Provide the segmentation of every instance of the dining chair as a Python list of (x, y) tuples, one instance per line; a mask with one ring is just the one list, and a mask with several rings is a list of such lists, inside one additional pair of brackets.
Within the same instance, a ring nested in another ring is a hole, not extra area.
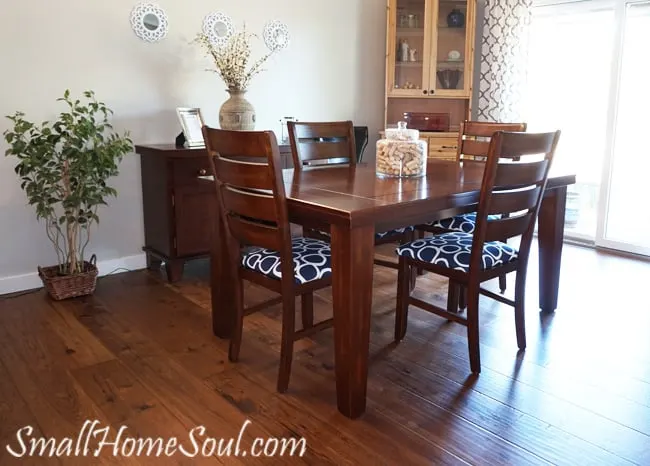
[[(522, 351), (526, 346), (524, 311), (526, 274), (532, 238), (549, 171), (561, 131), (546, 133), (498, 132), (493, 135), (489, 145), (478, 205), (476, 227), (472, 234), (458, 231), (441, 233), (400, 246), (397, 250), (399, 261), (395, 340), (400, 341), (406, 336), (409, 304), (467, 326), (470, 367), (472, 372), (480, 373), (479, 326), (479, 293), (514, 307), (516, 334), (518, 346)], [(466, 287), (468, 291), (467, 313), (465, 317), (411, 296), (408, 283), (411, 267), (418, 267), (446, 277)], [(481, 283), (503, 274), (516, 272), (515, 301), (482, 288)], [(517, 249), (503, 241), (521, 235), (521, 241)]]
[[(243, 302), (243, 280), (248, 281), (281, 294), (282, 310), (282, 333), (279, 375), (277, 385), (278, 392), (286, 392), (289, 382), (294, 342), (331, 326), (333, 318), (313, 324), (313, 291), (331, 286), (331, 252), (329, 243), (317, 239), (300, 237), (291, 238), (279, 150), (275, 134), (269, 131), (229, 131), (203, 126), (203, 134), (214, 177), (219, 210), (224, 226), (232, 276), (236, 277), (236, 321), (229, 347), (229, 361), (238, 362), (241, 345), (244, 316), (264, 307), (260, 305), (246, 309)], [(301, 305), (303, 329), (295, 329), (295, 296), (301, 296)]]
[[(357, 147), (355, 141), (355, 131), (352, 121), (318, 122), (301, 122), (289, 121), (288, 130), (295, 170), (302, 170), (307, 166), (327, 164), (347, 164), (354, 166), (357, 162)], [(415, 238), (413, 226), (375, 233), (375, 245), (390, 243), (411, 241)], [(305, 235), (329, 241), (330, 234), (325, 227), (319, 229), (305, 230)], [(377, 258), (375, 264), (397, 269), (397, 263)]]
[[(490, 140), (494, 133), (498, 131), (519, 132), (525, 132), (528, 124), (522, 123), (482, 122), (465, 120), (461, 122), (457, 147), (457, 162), (484, 163), (487, 156)], [(468, 212), (451, 217), (433, 221), (416, 227), (419, 237), (423, 237), (425, 231), (435, 234), (456, 231), (473, 234), (476, 226), (476, 212)], [(506, 290), (506, 276), (498, 276), (500, 290), (503, 294)], [(462, 290), (458, 290), (456, 295), (460, 300), (460, 308), (465, 308), (464, 298), (465, 294)]]

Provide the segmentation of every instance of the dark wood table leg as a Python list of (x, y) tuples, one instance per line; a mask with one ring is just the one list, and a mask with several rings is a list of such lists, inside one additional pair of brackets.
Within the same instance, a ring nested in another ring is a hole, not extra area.
[(560, 277), (561, 259), (563, 244), (567, 190), (567, 186), (563, 187), (547, 190), (541, 204), (538, 221), (539, 263), (539, 304), (542, 311), (548, 313), (554, 312), (557, 308)]
[(236, 315), (235, 298), (234, 293), (235, 287), (232, 275), (229, 271), (228, 263), (229, 259), (224, 231), (224, 226), (218, 214), (214, 213), (212, 217), (210, 267), (212, 318), (213, 334), (221, 338), (230, 338), (233, 330)]
[(338, 409), (345, 416), (353, 419), (362, 415), (365, 411), (368, 367), (370, 320), (372, 301), (373, 262), (374, 256), (374, 225), (351, 229), (333, 225), (331, 231), (333, 286), (333, 305), (335, 352), (335, 365)]

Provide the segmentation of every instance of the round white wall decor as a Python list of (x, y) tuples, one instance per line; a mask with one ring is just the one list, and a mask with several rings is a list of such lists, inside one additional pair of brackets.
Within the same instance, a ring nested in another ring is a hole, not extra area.
[(167, 35), (168, 29), (168, 19), (166, 13), (157, 5), (153, 3), (139, 3), (133, 9), (131, 15), (131, 25), (136, 35), (142, 39), (149, 42), (155, 42), (161, 40)]
[(234, 26), (231, 18), (223, 13), (219, 12), (208, 14), (204, 19), (203, 24), (203, 31), (208, 37), (212, 44), (217, 47), (222, 47), (226, 45), (229, 39), (234, 33)]
[(278, 51), (287, 48), (290, 41), (290, 37), (288, 29), (286, 25), (278, 20), (274, 20), (267, 23), (264, 28), (263, 35), (266, 46), (273, 51)]

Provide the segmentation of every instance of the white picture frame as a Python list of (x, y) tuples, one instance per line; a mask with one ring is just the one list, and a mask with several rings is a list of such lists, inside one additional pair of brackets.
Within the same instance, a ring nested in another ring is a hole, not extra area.
[(177, 109), (177, 113), (185, 139), (184, 146), (189, 148), (196, 147), (205, 147), (202, 129), (204, 122), (200, 109), (201, 108), (179, 107)]

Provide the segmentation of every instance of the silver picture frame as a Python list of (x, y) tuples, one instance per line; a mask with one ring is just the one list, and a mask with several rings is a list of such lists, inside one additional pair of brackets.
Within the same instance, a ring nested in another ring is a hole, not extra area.
[(177, 109), (177, 113), (185, 139), (184, 146), (189, 148), (198, 147), (205, 147), (202, 129), (204, 122), (201, 112), (199, 108), (179, 107)]

